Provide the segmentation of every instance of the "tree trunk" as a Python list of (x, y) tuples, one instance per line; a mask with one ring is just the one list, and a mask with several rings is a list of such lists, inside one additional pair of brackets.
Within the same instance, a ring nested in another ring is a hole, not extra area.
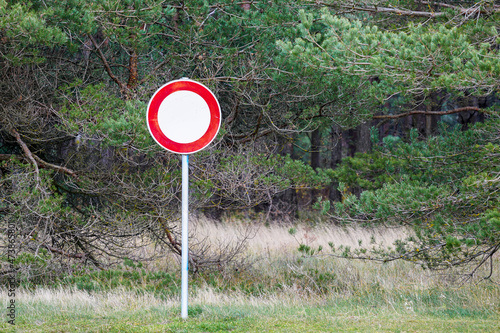
[[(339, 125), (333, 124), (331, 131), (330, 144), (331, 153), (330, 168), (335, 169), (341, 163), (342, 157), (342, 131)], [(341, 194), (338, 188), (338, 182), (332, 183), (330, 192), (329, 196), (330, 200), (335, 201), (341, 201)]]
[(354, 129), (350, 129), (342, 132), (342, 143), (344, 147), (344, 151), (346, 152), (346, 156), (353, 157), (355, 153), (356, 149), (355, 143), (356, 139), (356, 132)]
[(356, 137), (355, 146), (356, 152), (359, 152), (364, 153), (369, 152), (371, 148), (370, 131), (370, 127), (371, 123), (370, 122), (366, 122), (359, 125), (356, 129)]
[(319, 129), (315, 129), (311, 134), (311, 142), (310, 159), (310, 163), (311, 167), (315, 170), (321, 166), (321, 158), (320, 154), (321, 142), (321, 134)]

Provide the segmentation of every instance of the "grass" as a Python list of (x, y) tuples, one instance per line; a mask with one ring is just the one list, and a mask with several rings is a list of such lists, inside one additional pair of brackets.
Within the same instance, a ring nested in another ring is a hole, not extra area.
[[(133, 293), (120, 290), (109, 293), (90, 294), (84, 291), (62, 289), (56, 290), (39, 290), (33, 293), (21, 292), (18, 313), (17, 332), (349, 332), (491, 332), (500, 331), (500, 323), (498, 313), (498, 290), (492, 292), (491, 304), (479, 304), (473, 299), (486, 294), (475, 286), (443, 294), (441, 290), (418, 291), (407, 294), (386, 293), (341, 297), (307, 298), (273, 295), (254, 297), (244, 296), (240, 293), (230, 294), (215, 294), (212, 289), (200, 290), (191, 300), (189, 320), (179, 319), (179, 307), (175, 299), (163, 300), (147, 295), (139, 297)], [(3, 324), (0, 328), (7, 329), (9, 325)]]
[[(393, 262), (382, 265), (371, 262), (351, 261), (324, 256), (305, 258), (297, 250), (299, 243), (305, 243), (314, 248), (330, 242), (340, 245), (356, 247), (360, 238), (368, 242), (375, 236), (378, 242), (389, 244), (405, 231), (359, 230), (324, 226), (310, 227), (297, 227), (294, 236), (289, 234), (289, 226), (260, 227), (249, 242), (245, 255), (252, 264), (237, 271), (230, 267), (191, 278), (189, 320), (180, 319), (178, 262), (170, 256), (144, 266), (127, 263), (120, 269), (70, 276), (52, 286), (20, 287), (16, 294), (16, 329), (3, 321), (0, 325), (0, 331), (33, 332), (491, 332), (500, 331), (500, 287), (490, 282), (469, 283), (459, 287), (451, 276), (425, 271), (407, 262)], [(237, 239), (245, 227), (236, 223), (213, 224), (203, 221), (196, 226), (198, 236), (214, 241)], [(1, 306), (6, 309), (8, 298), (7, 291), (0, 289)]]

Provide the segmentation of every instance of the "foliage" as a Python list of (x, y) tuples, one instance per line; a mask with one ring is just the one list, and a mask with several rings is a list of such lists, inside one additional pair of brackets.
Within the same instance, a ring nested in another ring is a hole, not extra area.
[[(267, 79), (278, 49), (274, 44), (276, 34), (286, 35), (293, 30), (280, 28), (281, 23), (294, 21), (297, 4), (277, 1), (272, 7), (260, 2), (250, 11), (231, 1), (221, 1), (215, 4), (199, 1), (180, 7), (176, 2), (154, 1), (94, 1), (74, 0), (69, 2), (48, 1), (25, 4), (18, 1), (0, 1), (0, 31), (2, 102), (0, 122), (2, 158), (0, 177), (2, 199), (2, 229), (11, 221), (18, 226), (18, 253), (37, 253), (38, 248), (46, 248), (53, 264), (45, 267), (45, 271), (64, 270), (73, 262), (100, 266), (112, 258), (128, 257), (135, 241), (153, 242), (179, 255), (177, 217), (179, 209), (180, 180), (179, 161), (156, 146), (147, 132), (144, 116), (148, 98), (161, 82), (182, 76), (200, 78), (219, 95), (224, 115), (233, 114), (233, 122), (227, 122), (222, 131), (226, 138), (218, 137), (219, 146), (192, 159), (192, 209), (210, 206), (245, 208), (272, 201), (274, 196), (293, 186), (292, 181), (303, 187), (313, 187), (330, 182), (326, 176), (316, 181), (314, 172), (299, 176), (284, 167), (285, 159), (272, 156), (274, 149), (266, 149), (251, 156), (236, 156), (230, 148), (237, 137), (254, 142), (264, 127), (281, 118), (279, 113), (269, 113), (266, 100), (271, 94), (281, 104), (283, 100), (277, 85)], [(220, 264), (234, 257), (233, 251), (225, 260), (224, 255), (200, 246), (199, 253), (192, 253), (193, 265), (199, 267)], [(34, 265), (28, 265), (21, 275), (44, 274)], [(275, 163), (284, 166), (273, 171)]]
[[(355, 10), (341, 2), (269, 1), (236, 2), (231, 0), (185, 2), (157, 0), (114, 1), (110, 0), (32, 1), (0, 0), (0, 160), (1, 230), (5, 231), (9, 222), (18, 225), (18, 253), (31, 253), (35, 264), (22, 266), (22, 274), (29, 277), (56, 270), (66, 270), (73, 263), (103, 267), (129, 256), (137, 242), (153, 243), (178, 255), (178, 218), (180, 191), (179, 160), (156, 146), (146, 130), (144, 115), (148, 99), (161, 83), (184, 76), (200, 80), (214, 91), (220, 100), (224, 122), (219, 136), (210, 148), (191, 159), (192, 209), (247, 209), (259, 206), (271, 211), (276, 200), (298, 208), (299, 192), (326, 211), (329, 205), (313, 196), (337, 181), (353, 188), (403, 192), (397, 185), (407, 181), (422, 200), (443, 200), (446, 195), (462, 200), (454, 191), (464, 195), (476, 184), (494, 185), (495, 172), (482, 162), (469, 164), (470, 159), (495, 158), (497, 146), (479, 142), (477, 148), (465, 149), (468, 138), (456, 137), (465, 143), (454, 153), (446, 148), (447, 142), (395, 144), (366, 155), (356, 155), (335, 172), (320, 165), (321, 135), (355, 127), (371, 118), (386, 99), (398, 92), (405, 109), (413, 109), (421, 96), (437, 91), (476, 96), (498, 90), (498, 9), (488, 1), (473, 2), (470, 15), (457, 5), (431, 4), (438, 14), (413, 17), (423, 4), (401, 1), (356, 2)], [(232, 261), (239, 246), (225, 252), (199, 246), (192, 263), (198, 268)], [(341, 204), (346, 212), (358, 206), (368, 215), (375, 212), (347, 197)], [(489, 222), (496, 209), (487, 199), (478, 211)], [(299, 159), (293, 147), (304, 141), (311, 163)], [(401, 15), (389, 24), (378, 21), (386, 13)], [(448, 169), (439, 163), (440, 152), (446, 152)], [(425, 195), (428, 184), (440, 189)], [(444, 182), (459, 181), (460, 185), (441, 186)], [(390, 9), (399, 5), (409, 9), (396, 12)], [(439, 171), (435, 174), (426, 169), (429, 163)], [(415, 155), (413, 159), (397, 158), (406, 154)], [(38, 253), (45, 248), (50, 260)], [(361, 168), (357, 175), (350, 169)]]
[[(497, 48), (493, 46), (499, 35), (496, 25), (490, 21), (481, 21), (474, 27), (467, 25), (460, 28), (443, 24), (436, 25), (410, 24), (399, 32), (385, 31), (374, 25), (365, 24), (362, 20), (352, 19), (337, 16), (324, 9), (319, 23), (327, 27), (320, 33), (313, 30), (314, 14), (303, 11), (300, 12), (301, 23), (298, 28), (302, 36), (293, 42), (279, 42), (283, 50), (299, 61), (303, 61), (315, 68), (327, 69), (348, 75), (377, 76), (379, 81), (373, 88), (373, 93), (381, 99), (396, 93), (409, 94), (424, 94), (430, 90), (443, 89), (454, 90), (474, 89), (477, 94), (494, 91), (498, 88), (500, 72)], [(485, 34), (479, 42), (471, 37), (471, 30), (478, 29)]]
[(38, 51), (40, 47), (52, 47), (56, 45), (61, 45), (67, 41), (67, 37), (61, 29), (47, 21), (46, 17), (53, 15), (53, 9), (46, 8), (39, 10), (35, 8), (32, 3), (0, 0), (0, 33), (2, 46), (6, 48), (8, 52), (2, 53), (2, 58), (14, 64), (19, 65), (25, 63), (42, 61), (43, 59)]
[(373, 147), (373, 151), (369, 153), (358, 153), (353, 157), (346, 157), (332, 175), (333, 179), (343, 183), (351, 193), (354, 189), (365, 190), (373, 190), (381, 188), (383, 185), (401, 181), (401, 177), (405, 176), (409, 180), (422, 182), (427, 185), (450, 184), (457, 191), (460, 179), (472, 174), (480, 172), (491, 165), (489, 160), (485, 159), (485, 155), (492, 146), (491, 140), (496, 140), (491, 130), (499, 123), (495, 117), (484, 124), (477, 124), (474, 130), (466, 131), (461, 131), (458, 126), (451, 127), (442, 122), (440, 124), (440, 135), (434, 136), (424, 140), (420, 140), (416, 128), (411, 129), (408, 140), (404, 140), (399, 137), (389, 136), (385, 137), (381, 143)]
[(365, 190), (371, 190), (380, 188), (385, 184), (394, 182), (394, 175), (404, 161), (402, 160), (385, 156), (379, 151), (375, 151), (371, 153), (358, 153), (353, 157), (348, 157), (344, 158), (341, 164), (334, 171), (332, 177), (351, 190), (358, 188)]
[[(215, 207), (233, 209), (237, 208), (242, 209), (272, 202), (274, 197), (289, 189), (306, 189), (323, 188), (331, 182), (329, 175), (331, 170), (315, 170), (301, 161), (291, 159), (289, 155), (266, 155), (250, 150), (229, 153), (221, 151), (211, 152), (207, 158), (202, 157), (201, 169), (199, 175), (195, 175), (199, 180), (195, 182), (196, 186), (194, 193), (203, 195), (206, 199), (205, 207)], [(210, 169), (214, 164), (218, 165), (217, 169)]]
[[(132, 100), (126, 101), (107, 91), (104, 84), (92, 85), (85, 86), (82, 90), (78, 90), (78, 83), (61, 89), (63, 96), (66, 96), (66, 105), (62, 106), (59, 114), (62, 118), (64, 122), (60, 128), (71, 133), (79, 135), (81, 140), (97, 138), (106, 145), (103, 146), (126, 147), (133, 143), (137, 149), (145, 149), (149, 147), (153, 144), (152, 138), (146, 130), (144, 114), (147, 106), (139, 100)], [(79, 97), (74, 103), (69, 103), (72, 91), (78, 91)]]
[[(496, 160), (500, 149), (495, 135), (485, 129), (499, 125), (496, 117), (483, 124), (479, 124), (472, 129), (465, 132), (454, 130), (424, 141), (399, 141), (395, 144), (381, 146), (376, 152), (385, 163), (378, 162), (379, 169), (373, 167), (372, 174), (388, 174), (392, 180), (379, 187), (370, 182), (370, 175), (366, 176), (361, 171), (367, 168), (373, 154), (359, 155), (355, 160), (359, 166), (353, 172), (360, 170), (356, 185), (366, 184), (359, 198), (346, 192), (343, 201), (335, 204), (335, 212), (341, 219), (362, 221), (366, 224), (406, 225), (413, 228), (415, 234), (397, 243), (394, 248), (388, 251), (375, 246), (355, 251), (362, 257), (375, 257), (385, 261), (400, 258), (418, 262), (426, 267), (437, 268), (475, 264), (472, 273), (480, 266), (486, 263), (500, 247), (498, 240), (500, 235), (497, 223), (498, 209), (498, 169)], [(398, 169), (392, 169), (389, 174), (387, 165), (391, 161), (397, 161)], [(351, 159), (347, 159), (340, 171), (353, 164)]]

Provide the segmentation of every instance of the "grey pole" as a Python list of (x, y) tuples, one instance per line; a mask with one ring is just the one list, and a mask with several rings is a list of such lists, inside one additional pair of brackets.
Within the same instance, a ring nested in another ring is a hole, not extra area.
[(189, 173), (188, 169), (189, 163), (189, 155), (182, 155), (182, 243), (181, 248), (182, 252), (181, 269), (181, 317), (186, 320), (188, 316), (188, 245), (188, 201)]

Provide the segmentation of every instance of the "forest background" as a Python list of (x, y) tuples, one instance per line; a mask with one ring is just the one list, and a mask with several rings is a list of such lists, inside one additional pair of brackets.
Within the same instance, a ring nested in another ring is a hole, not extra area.
[[(273, 223), (322, 221), (333, 224), (371, 227), (403, 227), (413, 231), (389, 248), (365, 244), (355, 249), (330, 245), (330, 255), (384, 261), (402, 259), (435, 269), (463, 266), (471, 278), (480, 267), (493, 267), (493, 255), (500, 249), (499, 168), (500, 5), (494, 1), (237, 1), (81, 0), (32, 2), (0, 0), (0, 227), (6, 240), (14, 225), (16, 237), (16, 275), (27, 283), (43, 283), (78, 269), (92, 267), (103, 270), (123, 261), (143, 263), (149, 259), (135, 249), (151, 243), (162, 253), (166, 251), (179, 255), (180, 159), (157, 146), (148, 133), (145, 118), (147, 102), (160, 85), (185, 76), (207, 85), (219, 99), (223, 116), (221, 131), (210, 147), (191, 157), (190, 209), (193, 214), (217, 221), (233, 218)], [(200, 241), (192, 249), (190, 266), (194, 272), (217, 270), (235, 260), (240, 245), (213, 248)], [(4, 280), (9, 276), (8, 247), (4, 242), (1, 273)], [(299, 249), (308, 256), (325, 250), (301, 244)]]

